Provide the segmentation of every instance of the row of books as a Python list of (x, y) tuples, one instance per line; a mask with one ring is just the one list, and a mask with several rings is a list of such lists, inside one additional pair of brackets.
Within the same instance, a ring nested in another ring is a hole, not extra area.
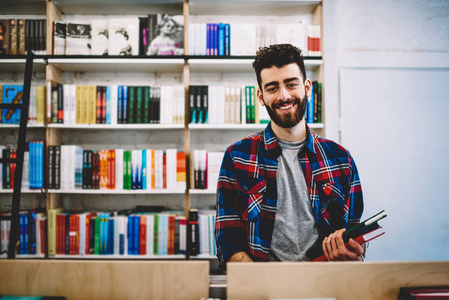
[(0, 19), (0, 29), (2, 40), (0, 44), (0, 55), (22, 55), (26, 54), (30, 51), (38, 55), (46, 54), (46, 19)]
[[(45, 241), (46, 233), (46, 214), (43, 209), (34, 209), (32, 210), (19, 212), (19, 218), (18, 245), (16, 250), (16, 254), (45, 254), (46, 239)], [(8, 250), (11, 226), (11, 220), (4, 217), (11, 217), (11, 213), (0, 213), (0, 231), (1, 235), (0, 242), (0, 253), (6, 253)]]
[[(39, 189), (44, 187), (44, 141), (30, 141), (26, 143), (26, 148), (24, 153), (22, 179), (22, 189)], [(10, 162), (0, 162), (0, 166), (1, 170), (0, 175), (1, 183), (1, 189), (14, 189), (16, 164), (15, 160)], [(13, 159), (17, 159), (17, 153), (16, 149), (8, 148), (10, 147), (0, 146), (0, 158)]]
[(68, 190), (81, 189), (124, 190), (142, 190), (167, 189), (186, 190), (186, 159), (185, 152), (180, 152), (175, 149), (157, 150), (153, 149), (133, 150), (114, 149), (90, 150), (74, 145), (48, 146), (48, 162), (49, 166), (48, 179), (48, 188)]
[(207, 189), (214, 190), (216, 189), (221, 165), (223, 159), (224, 151), (210, 151), (195, 149), (191, 155), (191, 159), (193, 168), (191, 184), (191, 188), (196, 189)]
[[(44, 86), (31, 86), (30, 91), (30, 98), (28, 120), (28, 125), (44, 124), (44, 106), (46, 87)], [(0, 85), (0, 103), (8, 104), (9, 103), (18, 104), (22, 103), (23, 99), (23, 85)], [(0, 115), (1, 124), (20, 124), (20, 109), (2, 109), (2, 113)]]
[(116, 212), (99, 212), (67, 213), (61, 208), (48, 210), (48, 248), (50, 256), (59, 255), (145, 255), (149, 256), (186, 254), (187, 247), (186, 236), (186, 218), (181, 213), (174, 211), (164, 211), (157, 213), (141, 213), (137, 212), (126, 215), (121, 215)]
[(67, 125), (80, 124), (147, 124), (151, 123), (158, 124), (184, 124), (184, 88), (182, 85), (160, 86), (139, 86), (117, 85), (108, 86), (90, 85), (57, 84), (51, 88), (52, 92), (50, 101), (51, 111), (51, 119), (52, 123), (58, 123)]
[(194, 208), (189, 211), (189, 235), (192, 239), (189, 245), (189, 252), (191, 256), (204, 255), (216, 256), (217, 252), (214, 232), (215, 226), (215, 217), (216, 213), (212, 210), (199, 210)]
[(305, 56), (321, 56), (320, 43), (320, 25), (309, 25), (303, 22), (296, 23), (278, 24), (228, 23), (189, 23), (189, 54), (201, 56), (236, 56), (255, 55), (258, 48), (273, 44), (288, 43), (300, 48)]
[(253, 86), (226, 86), (217, 84), (213, 85), (189, 86), (189, 113), (190, 123), (197, 124), (239, 124), (262, 123), (268, 123), (270, 119), (268, 113), (260, 104), (256, 97), (256, 93), (257, 87)]
[(54, 24), (54, 54), (61, 55), (118, 55), (122, 56), (139, 55), (184, 55), (183, 40), (184, 19), (182, 15), (155, 14), (151, 14), (146, 17), (115, 17), (93, 20), (90, 22), (70, 22), (56, 21)]

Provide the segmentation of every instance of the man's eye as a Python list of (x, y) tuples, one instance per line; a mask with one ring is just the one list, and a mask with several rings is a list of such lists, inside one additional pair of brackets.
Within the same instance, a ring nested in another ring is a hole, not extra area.
[(270, 87), (272, 88), (269, 88), (265, 91), (269, 92), (272, 92), (276, 90), (276, 87)]

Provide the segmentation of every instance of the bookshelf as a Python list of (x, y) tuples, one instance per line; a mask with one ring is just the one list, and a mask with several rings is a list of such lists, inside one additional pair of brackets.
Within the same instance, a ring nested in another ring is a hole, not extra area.
[[(47, 54), (36, 56), (33, 71), (45, 75), (39, 79), (49, 87), (59, 84), (96, 85), (178, 85), (184, 86), (185, 116), (189, 115), (189, 86), (218, 84), (227, 85), (255, 85), (256, 81), (252, 67), (254, 56), (239, 56), (217, 57), (195, 56), (188, 52), (189, 46), (188, 22), (232, 22), (275, 23), (279, 21), (294, 22), (300, 19), (315, 25), (322, 25), (322, 5), (320, 0), (270, 1), (241, 1), (172, 0), (164, 1), (151, 0), (144, 2), (136, 0), (126, 2), (101, 0), (80, 3), (75, 0), (53, 1), (47, 0), (45, 6), (37, 3), (18, 5), (8, 2), (1, 18), (17, 18), (23, 16), (33, 18), (47, 18), (46, 39)], [(175, 148), (186, 153), (187, 187), (191, 186), (191, 173), (194, 169), (189, 156), (195, 149), (204, 149), (208, 151), (224, 151), (228, 145), (250, 134), (264, 129), (266, 124), (189, 124), (187, 116), (183, 124), (80, 124), (68, 125), (51, 123), (46, 106), (46, 126), (29, 126), (29, 132), (39, 131), (47, 146), (74, 145), (96, 149), (111, 148), (140, 149), (151, 148), (160, 149)], [(109, 16), (144, 16), (150, 13), (164, 13), (184, 15), (184, 42), (185, 56), (117, 56), (53, 55), (53, 21), (85, 19)], [(45, 189), (47, 209), (63, 207), (68, 210), (80, 207), (71, 203), (84, 199), (97, 199), (106, 208), (123, 196), (131, 196), (129, 201), (148, 205), (168, 203), (177, 210), (184, 210), (186, 218), (190, 208), (212, 209), (215, 204), (214, 189), (203, 190), (192, 189), (178, 190), (169, 189), (136, 191)], [(21, 56), (0, 57), (1, 78), (22, 72), (26, 58)], [(305, 57), (307, 76), (324, 84), (324, 61), (322, 57)], [(325, 123), (310, 124), (311, 129), (325, 136)], [(14, 130), (15, 126), (0, 125), (0, 135), (4, 135), (5, 130)], [(325, 102), (324, 92), (322, 117), (324, 121)], [(134, 203), (126, 203), (120, 208), (132, 207)], [(97, 200), (93, 200), (91, 205), (96, 208)], [(212, 258), (205, 254), (197, 258)], [(108, 202), (106, 197), (112, 197), (114, 201)], [(37, 192), (23, 190), (32, 195)], [(85, 200), (81, 206), (88, 208)], [(147, 256), (149, 260), (155, 257)], [(7, 194), (7, 190), (0, 193)]]

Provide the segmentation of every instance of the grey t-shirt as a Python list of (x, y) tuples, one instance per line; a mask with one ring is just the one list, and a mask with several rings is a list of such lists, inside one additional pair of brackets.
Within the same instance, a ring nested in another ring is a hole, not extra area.
[(308, 190), (304, 175), (298, 159), (298, 153), (305, 144), (305, 139), (299, 142), (289, 142), (277, 139), (282, 149), (282, 153), (278, 159), (277, 182), (277, 210), (275, 219), (269, 258), (272, 261), (301, 261), (306, 260), (305, 253), (315, 242), (318, 238), (318, 233), (314, 216), (309, 198)]

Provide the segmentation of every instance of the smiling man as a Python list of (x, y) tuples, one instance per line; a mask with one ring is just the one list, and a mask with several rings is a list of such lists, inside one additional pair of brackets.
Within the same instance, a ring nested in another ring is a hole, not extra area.
[(260, 48), (253, 63), (259, 87), (257, 94), (258, 100), (267, 110), (271, 119), (265, 130), (239, 141), (228, 147), (223, 159), (219, 177), (217, 193), (217, 213), (215, 227), (217, 254), (221, 266), (225, 267), (226, 262), (275, 261), (309, 261), (306, 253), (313, 245), (322, 247), (327, 260), (363, 260), (364, 248), (352, 239), (346, 246), (341, 236), (345, 230), (359, 223), (363, 209), (362, 191), (356, 165), (349, 152), (341, 146), (310, 131), (305, 121), (306, 99), (311, 93), (312, 83), (306, 76), (303, 56), (300, 49), (288, 44), (280, 44), (268, 47)]

